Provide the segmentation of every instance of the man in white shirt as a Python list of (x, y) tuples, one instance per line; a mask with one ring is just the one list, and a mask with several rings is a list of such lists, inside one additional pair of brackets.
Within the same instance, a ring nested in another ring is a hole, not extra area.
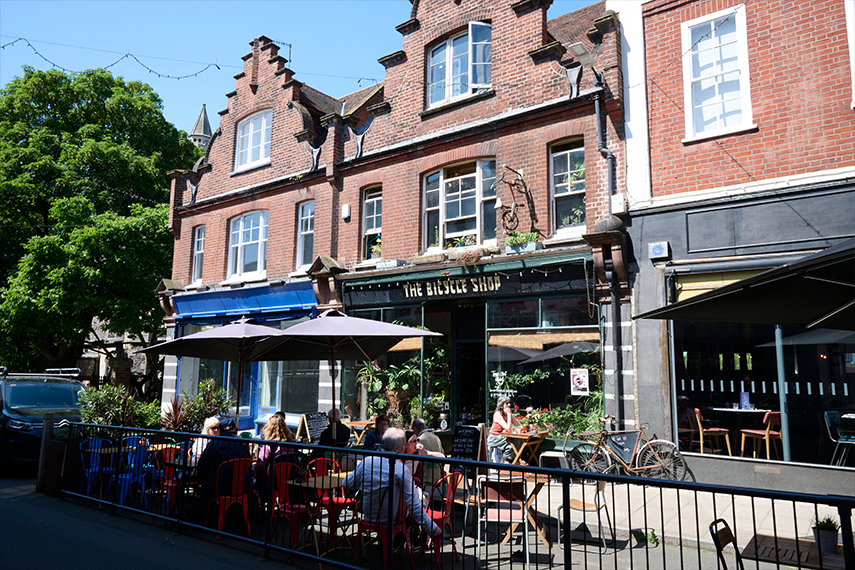
[[(345, 478), (344, 487), (352, 491), (360, 489), (363, 515), (370, 521), (388, 522), (388, 503), (381, 501), (384, 491), (391, 488), (390, 479), (390, 463), (387, 457), (367, 457)], [(437, 539), (442, 537), (442, 531), (426, 514), (416, 491), (412, 476), (400, 460), (394, 460), (394, 471), (393, 513), (397, 513), (399, 496), (402, 489), (406, 505), (414, 520), (427, 534)], [(406, 442), (405, 433), (397, 428), (389, 428), (382, 437), (383, 451), (404, 453)]]

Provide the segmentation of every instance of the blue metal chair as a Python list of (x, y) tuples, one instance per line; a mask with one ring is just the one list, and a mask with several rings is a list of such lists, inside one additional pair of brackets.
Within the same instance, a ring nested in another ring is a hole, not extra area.
[(849, 452), (855, 444), (855, 435), (843, 435), (839, 432), (842, 425), (841, 415), (836, 411), (826, 411), (824, 414), (827, 430), (832, 441), (836, 444), (831, 463), (840, 466), (845, 465)]
[[(102, 489), (109, 488), (115, 473), (115, 469), (112, 464), (113, 454), (100, 452), (103, 450), (108, 450), (113, 447), (113, 443), (109, 440), (104, 438), (91, 438), (80, 442), (81, 459), (84, 470), (84, 490), (86, 495), (91, 495), (91, 491), (96, 479), (100, 478)], [(105, 488), (105, 478), (107, 486)]]
[(150, 467), (148, 461), (148, 445), (145, 443), (140, 443), (134, 448), (127, 451), (126, 456), (126, 466), (123, 472), (117, 475), (116, 481), (119, 486), (119, 504), (124, 504), (127, 496), (129, 492), (135, 483), (139, 485), (144, 504), (147, 508), (146, 483), (146, 475), (150, 473)]

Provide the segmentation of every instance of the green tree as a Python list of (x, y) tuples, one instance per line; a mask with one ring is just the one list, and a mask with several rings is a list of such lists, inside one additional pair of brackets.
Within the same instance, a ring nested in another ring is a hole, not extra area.
[(201, 152), (163, 117), (161, 99), (147, 84), (126, 81), (103, 69), (70, 74), (55, 70), (39, 71), (24, 67), (24, 77), (17, 77), (0, 91), (0, 244), (0, 360), (9, 365), (33, 370), (45, 365), (72, 366), (79, 357), (96, 316), (111, 333), (131, 333), (151, 342), (161, 319), (153, 292), (158, 279), (171, 273), (172, 237), (167, 233), (168, 170), (190, 167)]

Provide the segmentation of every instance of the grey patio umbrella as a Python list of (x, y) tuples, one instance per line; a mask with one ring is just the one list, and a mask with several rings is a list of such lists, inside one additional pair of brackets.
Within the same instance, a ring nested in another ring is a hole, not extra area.
[(251, 360), (327, 360), (331, 362), (333, 385), (333, 399), (335, 399), (335, 372), (334, 363), (338, 360), (362, 360), (371, 361), (376, 359), (402, 340), (415, 337), (432, 337), (443, 336), (439, 333), (385, 322), (348, 316), (336, 310), (327, 310), (318, 317), (281, 331), (281, 335), (271, 338), (255, 347), (252, 352)]
[(579, 342), (570, 342), (559, 345), (521, 362), (521, 364), (527, 364), (534, 363), (584, 352), (594, 352), (598, 350), (599, 344), (581, 341)]
[(491, 362), (511, 362), (522, 361), (534, 357), (544, 352), (536, 349), (521, 348), (510, 346), (488, 346), (488, 360)]
[(259, 324), (253, 319), (242, 318), (224, 326), (196, 333), (154, 345), (136, 352), (181, 356), (238, 362), (238, 370), (236, 424), (239, 417), (244, 364), (257, 359), (251, 357), (253, 350), (273, 337), (282, 335), (284, 331)]

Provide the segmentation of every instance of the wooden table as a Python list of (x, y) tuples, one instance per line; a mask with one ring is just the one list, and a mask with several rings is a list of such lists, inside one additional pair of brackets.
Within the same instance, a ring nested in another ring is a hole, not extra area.
[[(784, 564), (788, 566), (816, 569), (820, 568), (819, 552), (816, 543), (809, 539), (799, 539), (797, 544), (795, 539), (758, 534), (749, 541), (741, 554), (744, 559), (748, 559), (779, 564)], [(844, 556), (839, 553), (835, 555), (829, 554), (822, 555), (821, 568), (831, 570), (844, 570)], [(838, 544), (838, 553), (841, 548)]]
[(351, 472), (342, 472), (340, 473), (334, 473), (322, 476), (310, 477), (306, 480), (298, 482), (292, 480), (290, 484), (300, 488), (319, 490), (328, 490), (343, 487), (345, 479)]
[[(511, 463), (514, 464), (525, 464), (539, 466), (539, 461), (536, 453), (548, 432), (546, 431), (539, 431), (535, 433), (526, 432), (514, 433), (505, 431), (503, 434), (513, 445), (515, 456)], [(526, 449), (530, 452), (530, 458), (524, 462), (522, 455)]]
[(354, 430), (356, 437), (356, 444), (357, 446), (361, 445), (362, 440), (363, 436), (370, 430), (368, 428), (374, 424), (374, 420), (372, 419), (370, 420), (348, 421), (343, 423), (347, 426)]
[[(539, 492), (549, 481), (549, 476), (540, 474), (525, 473), (524, 477), (528, 484), (532, 484), (529, 491), (525, 506), (528, 519), (532, 526), (536, 531), (540, 539), (548, 550), (550, 547), (548, 529), (544, 522), (540, 518), (533, 506)], [(504, 545), (508, 543), (516, 529), (519, 523), (511, 523), (501, 544)], [(504, 478), (511, 479), (520, 477), (520, 473), (505, 471), (500, 471), (498, 479)]]

